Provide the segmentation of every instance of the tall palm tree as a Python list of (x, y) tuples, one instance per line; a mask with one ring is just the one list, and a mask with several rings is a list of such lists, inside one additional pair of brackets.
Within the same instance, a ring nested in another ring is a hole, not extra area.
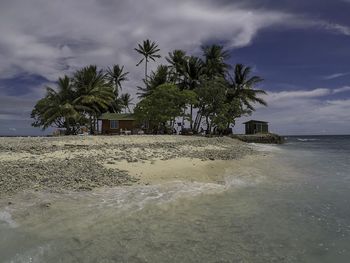
[(145, 40), (144, 40), (142, 45), (140, 44), (138, 44), (138, 48), (135, 48), (136, 51), (144, 57), (138, 62), (137, 66), (139, 66), (144, 60), (145, 62), (145, 79), (147, 82), (147, 75), (148, 71), (147, 70), (148, 64), (150, 59), (154, 61), (155, 61), (156, 58), (160, 58), (161, 56), (158, 54), (160, 50), (158, 47), (158, 46), (153, 40), (152, 42), (149, 39)]
[(124, 66), (120, 67), (117, 63), (117, 65), (113, 65), (113, 67), (112, 68), (108, 67), (107, 72), (107, 77), (108, 79), (111, 83), (113, 87), (115, 95), (118, 96), (119, 90), (122, 90), (122, 82), (127, 81), (128, 81), (127, 75), (130, 73), (124, 71)]
[(169, 53), (168, 57), (165, 58), (170, 65), (172, 77), (175, 83), (181, 82), (181, 77), (183, 77), (184, 69), (187, 59), (186, 52), (182, 50), (174, 50), (173, 52)]
[(228, 51), (225, 51), (223, 46), (218, 45), (214, 45), (202, 47), (204, 59), (205, 69), (206, 74), (209, 79), (212, 79), (218, 76), (223, 77), (224, 77), (226, 73), (230, 66), (225, 62), (230, 56)]
[(141, 97), (146, 97), (152, 93), (152, 91), (160, 85), (171, 82), (169, 67), (164, 65), (159, 65), (156, 70), (157, 71), (152, 71), (151, 75), (148, 78), (146, 82), (144, 79), (145, 84), (145, 88), (143, 87), (138, 87), (138, 88), (140, 92), (136, 93)]
[(183, 83), (182, 85), (183, 89), (192, 90), (194, 90), (199, 84), (204, 72), (204, 66), (203, 62), (200, 58), (193, 56), (191, 56), (186, 60), (184, 65), (183, 66), (183, 71), (182, 73), (184, 77), (183, 79)]
[[(204, 66), (203, 62), (200, 58), (192, 56), (190, 57), (189, 57), (184, 65), (183, 70), (183, 74), (184, 78), (182, 83), (180, 83), (180, 88), (188, 90), (195, 90), (200, 84), (200, 82), (203, 77), (204, 69), (203, 65)], [(191, 103), (190, 108), (190, 129), (193, 130), (193, 106)]]
[(90, 130), (92, 134), (95, 130), (96, 124), (96, 120), (99, 115), (107, 110), (110, 105), (115, 102), (116, 98), (112, 87), (105, 74), (101, 70), (97, 70), (97, 66), (91, 65), (78, 71), (74, 75), (74, 86), (78, 95), (74, 102), (80, 110), (84, 113), (89, 115), (90, 119)]
[(236, 64), (234, 72), (234, 77), (230, 76), (230, 81), (229, 79), (228, 87), (229, 87), (227, 96), (230, 101), (236, 99), (238, 99), (247, 109), (251, 111), (255, 111), (254, 104), (259, 104), (267, 106), (267, 102), (259, 96), (268, 94), (264, 90), (256, 89), (255, 86), (264, 80), (258, 76), (250, 76), (251, 72), (251, 68), (245, 66), (241, 64)]
[(129, 113), (131, 113), (130, 106), (132, 103), (133, 98), (132, 100), (130, 93), (129, 95), (129, 93), (124, 93), (126, 94), (122, 94), (120, 98), (121, 103), (124, 108), (125, 112), (126, 112), (127, 109)]

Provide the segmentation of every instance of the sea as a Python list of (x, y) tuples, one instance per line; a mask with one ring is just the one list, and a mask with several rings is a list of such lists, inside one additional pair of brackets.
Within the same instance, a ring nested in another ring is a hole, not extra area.
[(345, 263), (350, 262), (350, 136), (289, 136), (284, 145), (251, 145), (267, 156), (249, 167), (225, 171), (225, 183), (219, 184), (172, 182), (160, 185), (122, 187), (83, 193), (28, 193), (23, 199), (0, 205), (0, 262), (43, 262), (47, 263), (68, 262), (219, 262), (276, 262)]

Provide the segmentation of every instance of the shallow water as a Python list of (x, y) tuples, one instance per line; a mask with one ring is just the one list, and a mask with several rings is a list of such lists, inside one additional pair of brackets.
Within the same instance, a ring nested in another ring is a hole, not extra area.
[(226, 184), (211, 184), (174, 182), (163, 185), (109, 189), (86, 193), (49, 194), (45, 193), (29, 193), (21, 196), (11, 205), (3, 206), (0, 210), (0, 262), (349, 262), (350, 254), (350, 154), (350, 137), (302, 137), (288, 138), (285, 146), (255, 146), (264, 151), (272, 152), (273, 157), (267, 162), (263, 159), (254, 163), (254, 166), (234, 170), (226, 171)]

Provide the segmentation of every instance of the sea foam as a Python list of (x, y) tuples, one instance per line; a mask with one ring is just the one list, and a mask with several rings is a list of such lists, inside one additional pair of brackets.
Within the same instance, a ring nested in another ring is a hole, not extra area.
[(259, 144), (254, 143), (250, 143), (250, 144), (253, 148), (255, 150), (263, 152), (273, 152), (281, 150), (281, 148), (276, 145)]
[(17, 223), (13, 220), (11, 214), (7, 211), (0, 211), (0, 223), (3, 222), (9, 226), (13, 228), (17, 227)]

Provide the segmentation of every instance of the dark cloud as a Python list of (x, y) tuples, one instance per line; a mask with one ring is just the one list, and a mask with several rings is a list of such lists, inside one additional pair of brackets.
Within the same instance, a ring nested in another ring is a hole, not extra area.
[[(146, 38), (156, 40), (162, 51), (163, 56), (175, 48), (180, 48), (192, 53), (198, 53), (199, 48), (203, 43), (214, 42), (224, 43), (234, 56), (232, 62), (246, 61), (255, 66), (256, 70), (264, 76), (273, 76), (276, 67), (281, 68), (286, 65), (274, 64), (284, 56), (291, 60), (296, 57), (296, 53), (292, 53), (293, 46), (281, 40), (288, 38), (288, 33), (280, 34), (280, 31), (292, 32), (321, 31), (326, 33), (329, 39), (333, 37), (349, 38), (350, 30), (345, 15), (346, 7), (350, 5), (343, 1), (291, 1), (283, 0), (279, 1), (265, 0), (254, 1), (196, 0), (163, 1), (155, 0), (74, 0), (49, 1), (45, 0), (13, 0), (0, 2), (0, 35), (7, 36), (0, 39), (0, 110), (0, 120), (28, 118), (29, 110), (38, 98), (44, 94), (44, 84), (53, 82), (60, 76), (71, 73), (76, 69), (89, 64), (105, 67), (116, 63), (124, 65), (130, 73), (130, 80), (126, 85), (124, 90), (135, 94), (135, 87), (141, 83), (143, 72), (142, 67), (134, 67), (140, 56), (133, 50), (137, 43)], [(270, 43), (270, 47), (264, 47), (260, 35), (270, 33), (269, 37), (280, 42)], [(340, 72), (349, 72), (343, 68), (337, 68), (329, 72), (316, 72), (318, 76), (325, 76)], [(268, 81), (266, 88), (276, 93), (278, 88), (276, 84)], [(288, 82), (287, 77), (288, 70), (279, 71), (280, 78)], [(340, 44), (336, 50), (343, 53), (348, 51)], [(302, 59), (298, 66), (302, 68), (306, 61)], [(260, 55), (271, 51), (271, 57)], [(310, 58), (318, 63), (315, 56)], [(338, 82), (337, 86), (346, 86)], [(250, 52), (243, 52), (251, 47)], [(306, 48), (304, 56), (308, 56)], [(316, 50), (321, 55), (321, 49)], [(165, 62), (163, 57), (159, 62)], [(13, 106), (5, 101), (11, 101)], [(334, 16), (334, 12), (340, 15)]]

